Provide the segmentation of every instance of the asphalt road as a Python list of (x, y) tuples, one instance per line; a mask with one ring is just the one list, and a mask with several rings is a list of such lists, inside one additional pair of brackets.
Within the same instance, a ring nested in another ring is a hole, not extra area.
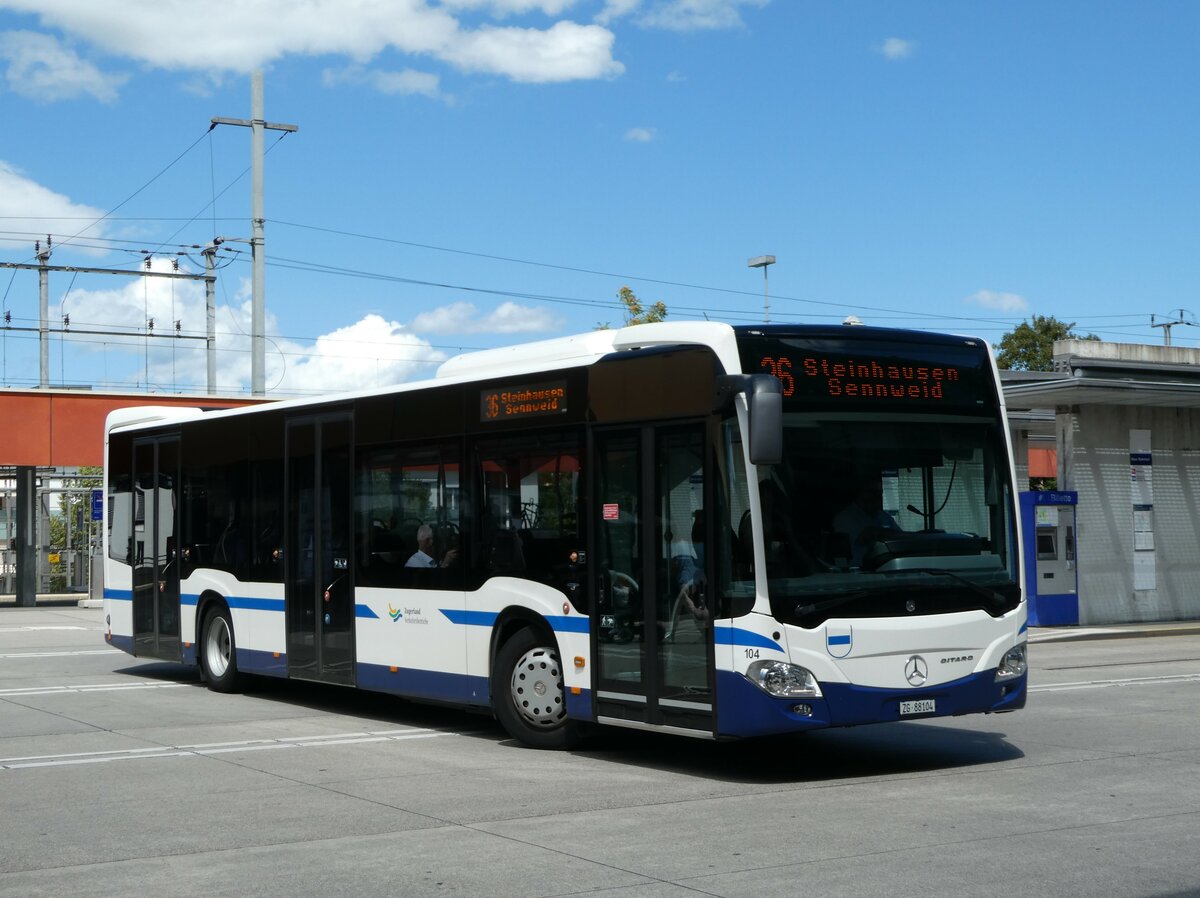
[(1156, 896), (1200, 894), (1200, 635), (1035, 643), (1030, 706), (1016, 714), (882, 725), (731, 745), (611, 730), (574, 753), (545, 753), (518, 747), (489, 718), (334, 689), (270, 682), (246, 696), (213, 695), (186, 669), (110, 652), (99, 637), (99, 610), (0, 608), (0, 896), (224, 896), (445, 895), (529, 898), (599, 893), (609, 898), (674, 898), (678, 896), (919, 895)]

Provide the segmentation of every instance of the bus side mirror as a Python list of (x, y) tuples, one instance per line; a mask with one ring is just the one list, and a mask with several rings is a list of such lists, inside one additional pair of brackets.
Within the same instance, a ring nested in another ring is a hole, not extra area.
[(782, 407), (782, 385), (778, 378), (771, 375), (754, 375), (751, 387), (747, 392), (749, 411), (749, 451), (751, 463), (757, 465), (770, 465), (779, 464), (783, 458)]
[(727, 407), (737, 392), (745, 393), (749, 412), (749, 447), (750, 463), (757, 465), (779, 464), (783, 457), (782, 412), (782, 382), (774, 376), (767, 374), (748, 375), (723, 375), (718, 378), (716, 403), (719, 411)]

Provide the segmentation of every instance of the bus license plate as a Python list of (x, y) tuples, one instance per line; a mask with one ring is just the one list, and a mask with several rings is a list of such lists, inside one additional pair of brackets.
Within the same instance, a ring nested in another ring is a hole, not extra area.
[(934, 699), (928, 699), (924, 700), (900, 701), (900, 716), (936, 713), (936, 703)]

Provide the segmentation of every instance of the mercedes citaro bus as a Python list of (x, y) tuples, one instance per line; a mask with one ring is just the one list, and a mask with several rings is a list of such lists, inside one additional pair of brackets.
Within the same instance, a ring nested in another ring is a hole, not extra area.
[(715, 739), (742, 738), (836, 726), (1015, 710), (1026, 703), (1026, 620), (1013, 463), (993, 353), (980, 339), (868, 327), (659, 323), (472, 353), (450, 359), (431, 381), (232, 410), (137, 408), (111, 413), (106, 428), (105, 629), (108, 642), (134, 655), (197, 666), (215, 691), (235, 691), (249, 675), (337, 684), (492, 712), (515, 739), (545, 749), (571, 746), (586, 725), (601, 724)]

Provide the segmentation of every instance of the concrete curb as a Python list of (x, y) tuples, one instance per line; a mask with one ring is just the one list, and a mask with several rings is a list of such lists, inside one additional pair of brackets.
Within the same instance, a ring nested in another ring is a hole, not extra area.
[[(11, 595), (0, 596), (0, 610), (7, 608), (30, 608), (35, 607), (39, 608), (54, 607), (101, 607), (102, 600), (92, 599), (85, 594), (45, 594), (36, 597), (36, 604), (32, 606), (17, 605), (15, 596)], [(96, 602), (95, 606), (83, 604), (86, 602)]]
[(1035, 643), (1065, 641), (1083, 641), (1187, 635), (1200, 635), (1200, 621), (1182, 621), (1099, 627), (1061, 628), (1029, 628), (1029, 643)]

